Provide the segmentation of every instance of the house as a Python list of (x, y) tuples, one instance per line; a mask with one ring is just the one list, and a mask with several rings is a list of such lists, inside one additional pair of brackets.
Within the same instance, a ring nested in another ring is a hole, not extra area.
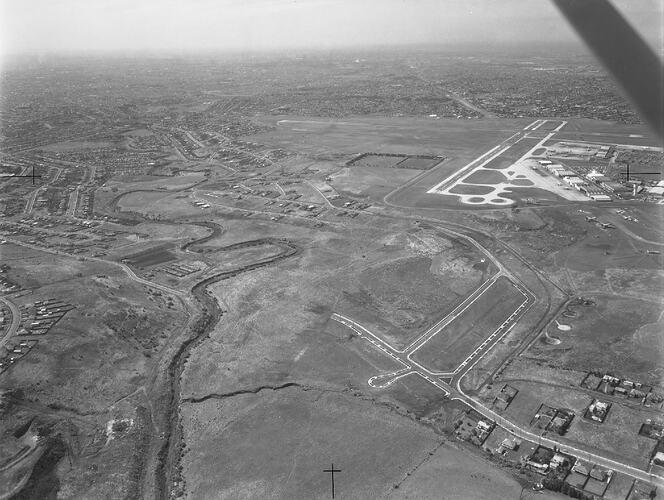
[(604, 422), (610, 408), (610, 405), (611, 404), (594, 399), (588, 407), (584, 417), (591, 419), (598, 422)]
[(549, 468), (549, 464), (541, 463), (530, 460), (526, 461), (526, 465), (536, 472), (540, 473), (541, 474), (545, 474), (548, 472)]
[(603, 482), (607, 480), (607, 477), (610, 477), (607, 470), (604, 469), (596, 465), (597, 466), (594, 466), (590, 472), (590, 477), (599, 481)]
[(654, 456), (652, 460), (653, 464), (658, 465), (664, 465), (664, 452), (660, 451), (658, 451)]
[(500, 446), (502, 448), (506, 450), (511, 450), (513, 451), (518, 449), (519, 445), (519, 444), (516, 439), (517, 438), (511, 437), (513, 438), (505, 438), (502, 442)]
[(482, 431), (489, 431), (491, 428), (491, 424), (483, 420), (479, 420), (477, 424), (477, 428)]
[(552, 457), (550, 464), (551, 468), (562, 466), (567, 459), (564, 455), (557, 453)]
[(587, 476), (589, 475), (589, 471), (587, 466), (583, 463), (581, 461), (577, 461), (572, 468), (572, 471), (578, 473), (582, 475)]

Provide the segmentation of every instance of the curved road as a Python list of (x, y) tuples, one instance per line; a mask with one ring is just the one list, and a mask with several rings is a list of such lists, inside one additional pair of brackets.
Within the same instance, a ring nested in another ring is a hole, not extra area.
[[(364, 339), (402, 365), (403, 367), (391, 373), (384, 373), (370, 378), (368, 383), (371, 387), (380, 389), (388, 387), (397, 380), (412, 374), (417, 374), (444, 392), (446, 396), (464, 403), (485, 417), (495, 422), (499, 426), (520, 438), (554, 448), (624, 474), (636, 479), (651, 483), (664, 488), (664, 478), (633, 466), (535, 433), (512, 422), (475, 400), (463, 391), (461, 383), (466, 374), (486, 356), (503, 336), (507, 333), (518, 320), (518, 316), (512, 316), (509, 326), (504, 323), (491, 336), (503, 332), (498, 339), (488, 339), (452, 373), (444, 374), (433, 372), (419, 364), (415, 363), (406, 355), (404, 360), (402, 354), (412, 349), (398, 351), (374, 334), (351, 319), (334, 313), (331, 318), (351, 329)], [(417, 344), (418, 349), (434, 336), (426, 334), (410, 346)], [(446, 382), (442, 378), (447, 378), (450, 383)], [(532, 295), (527, 301), (531, 301)]]
[(7, 341), (15, 334), (18, 329), (20, 321), (20, 313), (18, 307), (12, 302), (5, 297), (0, 296), (0, 302), (4, 303), (9, 309), (11, 313), (12, 317), (12, 321), (4, 337), (0, 341), (0, 349), (3, 348)]

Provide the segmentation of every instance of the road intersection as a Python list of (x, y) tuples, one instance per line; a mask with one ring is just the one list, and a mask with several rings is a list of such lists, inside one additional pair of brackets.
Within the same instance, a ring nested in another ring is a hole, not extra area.
[(592, 462), (624, 474), (633, 478), (664, 487), (664, 478), (635, 467), (572, 445), (568, 443), (537, 434), (510, 421), (465, 393), (462, 387), (462, 380), (506, 335), (535, 301), (536, 297), (523, 285), (512, 283), (523, 294), (524, 300), (497, 329), (487, 336), (485, 340), (451, 372), (435, 372), (412, 360), (410, 356), (443, 330), (459, 314), (474, 303), (502, 273), (500, 272), (484, 283), (453, 311), (404, 349), (398, 349), (393, 346), (355, 321), (338, 313), (333, 313), (330, 318), (354, 331), (357, 335), (391, 358), (401, 366), (398, 370), (373, 376), (368, 381), (369, 386), (376, 389), (387, 388), (399, 380), (411, 375), (418, 375), (439, 389), (451, 400), (460, 401), (519, 438), (544, 445)]

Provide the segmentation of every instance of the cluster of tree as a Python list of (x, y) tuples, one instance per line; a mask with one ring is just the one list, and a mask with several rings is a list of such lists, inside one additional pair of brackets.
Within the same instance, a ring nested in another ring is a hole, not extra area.
[(556, 475), (555, 476), (544, 479), (543, 483), (544, 487), (550, 490), (562, 493), (573, 498), (584, 500), (595, 500), (596, 496), (583, 490), (571, 485), (563, 480), (560, 476)]

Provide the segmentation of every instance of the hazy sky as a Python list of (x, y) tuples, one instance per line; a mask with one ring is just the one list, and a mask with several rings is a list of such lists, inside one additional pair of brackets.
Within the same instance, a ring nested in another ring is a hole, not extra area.
[[(499, 41), (568, 40), (577, 38), (548, 0), (0, 0), (0, 53), (9, 54), (27, 52), (146, 50), (150, 51), (211, 49), (218, 50), (261, 50), (273, 48), (319, 48), (393, 44), (431, 43), (440, 44), (471, 41), (491, 43)], [(664, 0), (614, 0), (614, 4), (658, 47), (662, 47), (661, 29), (664, 24)]]

